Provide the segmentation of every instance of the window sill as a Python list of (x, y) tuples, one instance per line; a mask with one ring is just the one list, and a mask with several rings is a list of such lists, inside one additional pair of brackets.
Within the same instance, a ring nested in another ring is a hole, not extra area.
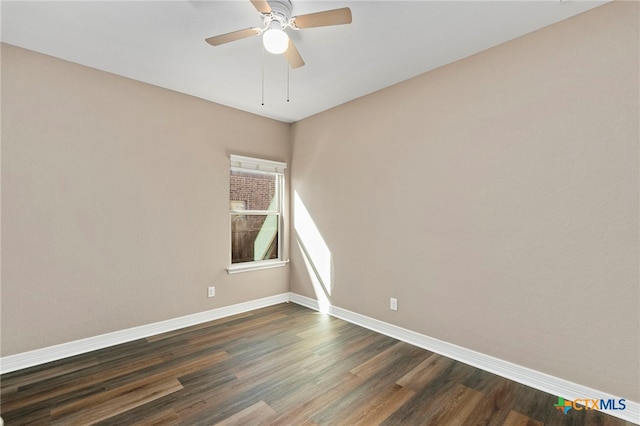
[(269, 261), (249, 262), (238, 264), (234, 264), (228, 267), (227, 270), (228, 274), (234, 274), (244, 272), (281, 267), (287, 265), (289, 262), (289, 260), (271, 260)]

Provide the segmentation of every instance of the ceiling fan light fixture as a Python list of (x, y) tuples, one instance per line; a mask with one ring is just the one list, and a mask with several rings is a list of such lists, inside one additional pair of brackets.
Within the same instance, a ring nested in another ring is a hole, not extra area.
[(263, 44), (266, 50), (271, 53), (276, 54), (280, 54), (284, 53), (287, 49), (289, 42), (289, 38), (286, 32), (281, 29), (277, 28), (270, 28), (263, 33)]

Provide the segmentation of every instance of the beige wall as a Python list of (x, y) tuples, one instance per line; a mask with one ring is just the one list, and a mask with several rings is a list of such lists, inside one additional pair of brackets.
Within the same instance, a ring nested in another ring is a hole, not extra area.
[[(2, 356), (9, 355), (289, 291), (288, 267), (231, 275), (225, 272), (229, 255), (228, 172), (230, 152), (288, 162), (290, 151), (290, 126), (194, 98), (3, 44), (2, 59)], [(205, 288), (216, 285), (216, 297), (208, 300)]]
[[(640, 402), (639, 185), (639, 4), (615, 2), (466, 59), (296, 123), (293, 127), (292, 193), (299, 196), (331, 253), (333, 265), (332, 304), (543, 372)], [(294, 293), (316, 296), (297, 247), (292, 254), (291, 286)], [(390, 296), (398, 298), (398, 312), (388, 310)], [(299, 208), (294, 213), (294, 223), (301, 217)]]

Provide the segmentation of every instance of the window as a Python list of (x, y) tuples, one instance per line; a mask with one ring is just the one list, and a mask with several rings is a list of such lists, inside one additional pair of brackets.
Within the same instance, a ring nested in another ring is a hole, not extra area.
[(284, 180), (285, 163), (231, 155), (229, 206), (230, 212), (231, 246), (229, 273), (284, 265), (283, 252), (283, 226)]

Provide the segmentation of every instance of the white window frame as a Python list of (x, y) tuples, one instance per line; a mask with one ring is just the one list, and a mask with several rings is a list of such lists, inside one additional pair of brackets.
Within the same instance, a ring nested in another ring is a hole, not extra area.
[[(288, 262), (285, 258), (285, 216), (285, 172), (287, 165), (286, 163), (230, 154), (230, 171), (258, 172), (272, 174), (276, 176), (276, 195), (278, 203), (277, 209), (272, 211), (234, 210), (229, 207), (229, 255), (227, 273), (232, 274), (242, 272), (285, 266)], [(278, 218), (278, 259), (258, 260), (232, 264), (232, 244), (231, 225), (233, 214), (240, 214), (249, 215), (256, 214), (276, 214)]]

